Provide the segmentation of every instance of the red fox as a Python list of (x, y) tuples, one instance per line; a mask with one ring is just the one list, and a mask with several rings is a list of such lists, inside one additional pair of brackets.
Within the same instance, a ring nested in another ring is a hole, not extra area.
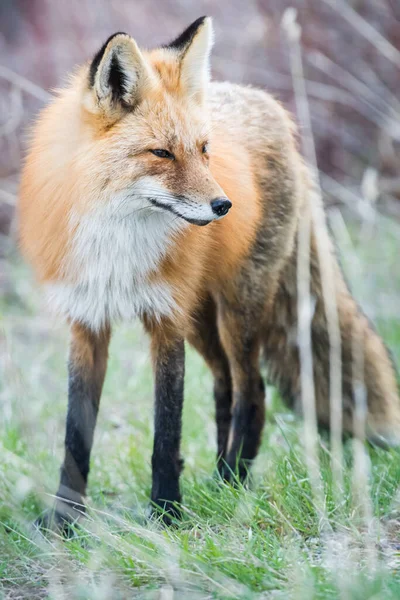
[[(151, 51), (141, 51), (131, 36), (119, 32), (109, 38), (91, 62), (81, 67), (38, 118), (22, 175), (19, 206), (19, 231), (22, 251), (35, 270), (52, 305), (71, 325), (68, 408), (64, 459), (54, 515), (60, 524), (74, 518), (85, 497), (93, 435), (106, 368), (112, 324), (139, 317), (150, 335), (155, 381), (155, 433), (152, 460), (152, 503), (167, 521), (180, 514), (180, 448), (184, 377), (184, 339), (202, 354), (213, 374), (216, 411), (218, 469), (228, 480), (234, 473), (243, 479), (258, 450), (265, 417), (264, 383), (260, 373), (260, 356), (265, 355), (270, 380), (289, 404), (295, 406), (301, 394), (299, 349), (296, 342), (297, 320), (296, 254), (298, 229), (307, 204), (315, 200), (310, 176), (297, 149), (295, 126), (285, 109), (265, 91), (227, 83), (210, 82), (209, 65), (213, 36), (211, 19), (203, 17), (194, 22), (174, 42)], [(352, 433), (354, 405), (352, 382), (352, 331), (356, 328), (363, 338), (365, 388), (367, 393), (367, 433), (371, 439), (397, 444), (400, 432), (400, 406), (395, 371), (384, 345), (348, 291), (330, 243), (334, 271), (341, 341), (344, 432)], [(313, 223), (311, 234), (311, 291), (315, 304), (311, 328), (317, 415), (320, 425), (329, 426), (329, 342)]]

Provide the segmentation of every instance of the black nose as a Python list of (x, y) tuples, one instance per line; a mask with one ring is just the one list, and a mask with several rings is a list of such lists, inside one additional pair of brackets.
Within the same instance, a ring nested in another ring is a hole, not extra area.
[(222, 198), (217, 198), (211, 201), (211, 207), (213, 212), (218, 216), (223, 216), (227, 214), (232, 205), (232, 204), (229, 199), (228, 199), (224, 197), (220, 197)]

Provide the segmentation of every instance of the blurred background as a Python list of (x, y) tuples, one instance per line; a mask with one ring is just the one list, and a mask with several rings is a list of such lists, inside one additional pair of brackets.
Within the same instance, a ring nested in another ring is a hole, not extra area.
[[(0, 598), (2, 575), (10, 583), (10, 591), (28, 572), (29, 586), (45, 579), (57, 583), (65, 549), (39, 554), (25, 570), (26, 558), (32, 553), (29, 525), (39, 513), (38, 494), (47, 502), (55, 489), (62, 450), (66, 400), (66, 361), (68, 333), (66, 326), (51, 320), (30, 271), (18, 255), (14, 212), (30, 123), (75, 66), (90, 58), (114, 31), (127, 31), (145, 48), (168, 42), (203, 13), (214, 17), (215, 45), (212, 61), (213, 77), (263, 87), (295, 113), (290, 46), (281, 24), (287, 8), (294, 7), (302, 30), (301, 42), (305, 80), (322, 189), (332, 231), (350, 287), (367, 315), (373, 320), (399, 365), (400, 353), (400, 0), (122, 0), (0, 0), (0, 515), (0, 524), (7, 521), (9, 529), (0, 527)], [(90, 490), (94, 506), (106, 506), (108, 513), (148, 502), (152, 429), (152, 379), (148, 348), (140, 327), (128, 326), (115, 331), (97, 431)], [(214, 464), (215, 442), (211, 379), (200, 359), (189, 352), (183, 439), (186, 479), (189, 473), (211, 473)], [(282, 411), (277, 427), (271, 420), (259, 462), (264, 477), (291, 472), (286, 466), (288, 429), (282, 436), (282, 419), (287, 419), (294, 441), (292, 418)], [(399, 480), (398, 457), (388, 457), (385, 468), (380, 457), (376, 467), (378, 509), (389, 513)], [(188, 486), (185, 493), (192, 511), (205, 505), (202, 474), (197, 491)], [(140, 540), (128, 550), (145, 564), (135, 586), (148, 581), (147, 554), (143, 559)], [(280, 490), (293, 488), (291, 478), (285, 489), (278, 480), (276, 500), (290, 503), (291, 495)], [(233, 528), (232, 565), (243, 552)], [(267, 515), (274, 484), (268, 480), (264, 510)], [(37, 598), (30, 586), (25, 595), (8, 595), (4, 598)], [(225, 566), (226, 534), (221, 533), (220, 547)], [(164, 576), (172, 553), (168, 548), (168, 560), (157, 567)], [(294, 442), (290, 465), (297, 461), (298, 442)], [(100, 570), (109, 558), (108, 550), (95, 568)], [(292, 506), (307, 506), (308, 500), (301, 497)], [(280, 507), (291, 521), (291, 507)], [(272, 523), (277, 535), (286, 527)], [(15, 531), (23, 527), (25, 544)], [(386, 497), (381, 482), (390, 481)], [(348, 563), (349, 580), (353, 577), (352, 562)], [(95, 592), (93, 598), (112, 598)], [(396, 551), (398, 556), (398, 528), (396, 524)], [(235, 578), (232, 597), (237, 598)], [(271, 585), (280, 587), (279, 576)], [(247, 577), (249, 565), (242, 561)]]

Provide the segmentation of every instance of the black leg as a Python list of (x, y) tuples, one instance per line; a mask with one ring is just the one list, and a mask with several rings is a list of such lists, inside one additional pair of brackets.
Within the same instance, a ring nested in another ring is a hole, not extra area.
[(258, 451), (265, 419), (265, 396), (264, 385), (259, 368), (260, 340), (260, 328), (256, 325), (261, 323), (261, 319), (248, 314), (245, 310), (241, 311), (234, 310), (227, 302), (221, 302), (218, 322), (219, 330), (224, 349), (229, 360), (232, 382), (232, 404), (230, 428), (225, 452), (227, 468), (222, 467), (222, 475), (227, 479), (231, 479), (233, 473), (238, 472), (240, 480), (244, 480), (247, 476), (250, 466)]
[(60, 481), (55, 508), (44, 517), (44, 524), (49, 525), (49, 519), (53, 520), (55, 525), (63, 525), (76, 519), (83, 510), (83, 498), (85, 494), (89, 468), (90, 457), (101, 392), (106, 370), (110, 331), (108, 330), (96, 335), (79, 325), (73, 325), (71, 331), (72, 335), (70, 351), (69, 368), (68, 410), (66, 423), (65, 456), (61, 471)]
[(222, 473), (227, 459), (226, 454), (229, 433), (231, 422), (232, 390), (230, 377), (225, 376), (222, 378), (216, 378), (214, 382), (214, 396), (216, 411), (217, 437), (217, 467), (219, 472)]
[[(242, 482), (246, 479), (252, 462), (257, 454), (260, 443), (265, 417), (264, 399), (265, 391), (264, 382), (260, 376), (254, 382), (250, 381), (240, 391), (236, 391), (234, 395), (232, 421), (228, 441), (226, 462), (229, 467), (229, 472), (234, 472), (238, 471), (239, 478)], [(253, 376), (257, 377), (256, 371)]]
[(180, 457), (180, 449), (182, 418), (184, 378), (184, 340), (180, 337), (169, 341), (154, 335), (152, 344), (155, 376), (155, 432), (152, 462), (153, 476), (151, 498), (153, 504), (164, 512), (163, 519), (167, 524), (171, 522), (170, 516), (179, 518), (180, 514), (179, 508), (175, 503), (180, 503), (181, 497), (179, 486), (179, 478), (183, 463)]
[(214, 395), (216, 415), (217, 435), (217, 467), (220, 472), (226, 459), (226, 450), (231, 419), (232, 393), (231, 375), (227, 357), (220, 340), (217, 324), (217, 314), (215, 302), (212, 297), (208, 297), (193, 318), (193, 326), (188, 336), (188, 341), (203, 357), (212, 372), (214, 379)]

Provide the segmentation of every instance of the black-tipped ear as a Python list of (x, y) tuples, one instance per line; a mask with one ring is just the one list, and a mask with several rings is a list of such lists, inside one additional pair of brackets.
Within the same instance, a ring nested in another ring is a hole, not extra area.
[(145, 88), (151, 84), (152, 76), (151, 68), (146, 62), (135, 41), (128, 35), (124, 33), (116, 33), (108, 39), (93, 59), (89, 69), (88, 83), (95, 102), (103, 111), (108, 112), (114, 118), (118, 118), (121, 109), (131, 109), (135, 107), (144, 95)]
[(101, 61), (108, 45), (115, 37), (120, 35), (127, 36), (128, 34), (121, 32), (117, 32), (109, 37), (94, 57), (90, 66), (89, 75), (89, 86), (92, 87), (94, 86), (95, 76)]
[(207, 16), (202, 16), (195, 21), (186, 29), (174, 40), (170, 43), (162, 47), (178, 51), (182, 51), (186, 49), (190, 45), (198, 30), (202, 26)]
[(188, 96), (201, 103), (206, 94), (210, 77), (210, 55), (213, 43), (213, 29), (211, 17), (202, 17), (196, 21), (177, 38), (168, 48), (173, 49), (180, 63), (180, 80), (181, 86)]

